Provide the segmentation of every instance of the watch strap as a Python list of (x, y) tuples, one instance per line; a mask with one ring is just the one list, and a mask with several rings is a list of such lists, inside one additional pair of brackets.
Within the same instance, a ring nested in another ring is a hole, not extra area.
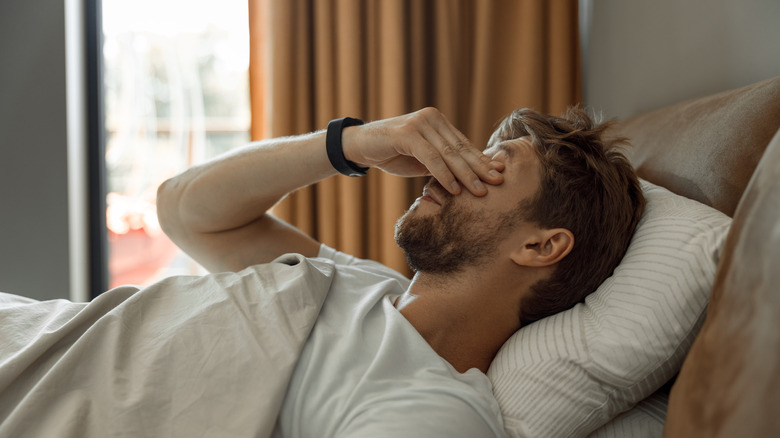
[(359, 119), (348, 117), (336, 119), (329, 122), (326, 135), (326, 149), (328, 157), (332, 165), (339, 173), (353, 177), (365, 176), (369, 167), (361, 167), (353, 162), (347, 160), (343, 152), (342, 137), (342, 132), (345, 127), (361, 125), (365, 122)]

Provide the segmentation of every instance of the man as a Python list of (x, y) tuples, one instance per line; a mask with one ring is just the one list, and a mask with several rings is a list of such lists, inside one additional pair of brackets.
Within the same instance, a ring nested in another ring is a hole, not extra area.
[[(353, 119), (336, 119), (326, 131), (256, 143), (191, 169), (161, 185), (157, 208), (163, 230), (182, 248), (215, 274), (198, 277), (171, 277), (144, 288), (118, 287), (85, 304), (58, 300), (41, 302), (0, 292), (0, 436), (28, 437), (171, 436), (281, 436), (296, 437), (503, 436), (502, 418), (485, 373), (498, 349), (522, 325), (573, 306), (608, 277), (623, 255), (645, 204), (631, 165), (602, 136), (604, 129), (575, 107), (563, 119), (519, 109), (501, 123), (484, 151), (475, 147), (436, 110), (429, 108), (411, 114), (365, 124)], [(379, 263), (357, 259), (324, 246), (266, 212), (287, 193), (337, 173), (362, 174), (367, 166), (405, 176), (433, 175), (422, 194), (398, 222), (395, 236), (416, 273), (412, 281)]]
[[(331, 260), (337, 271), (318, 319), (297, 364), (278, 420), (277, 431), (285, 436), (501, 436), (501, 417), (484, 374), (501, 345), (524, 324), (571, 307), (599, 285), (621, 260), (645, 204), (631, 165), (602, 136), (605, 126), (596, 126), (584, 112), (574, 107), (562, 119), (518, 109), (502, 122), (483, 151), (473, 146), (439, 111), (428, 107), (415, 113), (365, 124), (350, 118), (332, 122), (327, 131), (260, 142), (193, 168), (163, 184), (158, 191), (158, 211), (162, 227), (175, 243), (212, 272), (238, 271), (254, 265), (270, 263), (286, 252)], [(395, 227), (396, 239), (416, 273), (411, 283), (386, 267), (335, 252), (266, 212), (288, 193), (338, 173), (359, 174), (368, 167), (403, 176), (432, 175), (432, 180)]]

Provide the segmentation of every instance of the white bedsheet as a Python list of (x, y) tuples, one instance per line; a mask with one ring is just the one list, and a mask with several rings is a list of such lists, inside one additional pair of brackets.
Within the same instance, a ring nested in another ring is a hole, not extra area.
[(123, 287), (107, 292), (89, 303), (72, 303), (63, 300), (40, 302), (0, 292), (0, 437), (102, 437), (106, 436), (151, 437), (167, 436), (262, 437), (271, 435), (295, 362), (319, 312), (332, 280), (333, 262), (287, 254), (274, 263), (252, 267), (241, 272), (195, 277), (172, 277), (145, 288)]

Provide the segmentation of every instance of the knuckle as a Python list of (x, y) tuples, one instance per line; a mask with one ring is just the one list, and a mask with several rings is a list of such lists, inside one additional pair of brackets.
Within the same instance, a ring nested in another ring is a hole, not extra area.
[(459, 153), (458, 149), (456, 149), (456, 147), (449, 143), (445, 143), (443, 147), (442, 148), (442, 154), (445, 155), (454, 155)]
[(462, 141), (458, 141), (452, 146), (454, 150), (460, 153), (463, 153), (468, 151), (469, 149), (468, 145), (464, 142)]
[(402, 126), (406, 131), (413, 132), (420, 132), (427, 123), (427, 118), (422, 113), (418, 112), (413, 114), (412, 114)]
[(445, 118), (441, 112), (437, 108), (433, 107), (425, 107), (416, 113), (420, 118), (420, 119), (433, 126), (439, 126), (444, 122)]
[(425, 107), (418, 111), (418, 115), (419, 114), (426, 116), (432, 116), (438, 114), (438, 110), (436, 108), (428, 106), (429, 107)]

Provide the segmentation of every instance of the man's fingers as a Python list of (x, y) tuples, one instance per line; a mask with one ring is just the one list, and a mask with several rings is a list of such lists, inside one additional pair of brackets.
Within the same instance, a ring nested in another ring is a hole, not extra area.
[(504, 180), (498, 170), (490, 164), (491, 160), (475, 147), (458, 131), (450, 125), (443, 130), (430, 129), (425, 131), (423, 135), (426, 139), (437, 151), (440, 159), (434, 156), (428, 156), (426, 166), (430, 165), (429, 169), (434, 177), (453, 194), (459, 193), (461, 184), (475, 196), (483, 196), (488, 192), (483, 181), (492, 184), (499, 184)]
[(447, 190), (454, 195), (459, 194), (461, 189), (457, 178), (450, 169), (450, 165), (446, 162), (441, 151), (428, 142), (430, 146), (419, 151), (416, 155), (417, 160), (421, 162), (428, 170), (433, 177)]
[(491, 158), (484, 154), (481, 149), (474, 147), (466, 137), (458, 130), (453, 128), (458, 139), (462, 142), (471, 146), (469, 154), (466, 158), (470, 163), (471, 167), (479, 176), (484, 181), (495, 185), (503, 183), (503, 176), (501, 173), (504, 169), (503, 163), (491, 160)]
[(441, 112), (429, 113), (429, 116), (438, 116), (436, 120), (431, 121), (431, 123), (448, 143), (455, 146), (454, 148), (464, 160), (468, 163), (469, 167), (481, 180), (491, 184), (499, 184), (503, 182), (503, 176), (499, 173), (504, 170), (501, 163), (492, 162), (490, 158), (483, 154), (480, 148), (475, 147), (467, 137), (463, 133), (450, 123), (448, 119)]
[(477, 148), (435, 108), (425, 108), (414, 113), (382, 121), (373, 122), (352, 130), (344, 129), (342, 140), (345, 156), (354, 162), (377, 167), (387, 172), (405, 176), (415, 176), (420, 174), (422, 166), (452, 194), (459, 194), (462, 186), (475, 195), (482, 196), (488, 192), (485, 184), (501, 184), (503, 167), (500, 163), (494, 163)]
[[(437, 169), (447, 180), (441, 182), (434, 169), (430, 169), (436, 179), (453, 194), (459, 193), (461, 184), (472, 193), (478, 196), (486, 194), (487, 190), (477, 174), (473, 171), (469, 162), (466, 158), (469, 154), (469, 147), (461, 142), (453, 143), (447, 140), (437, 132), (435, 131), (426, 133), (426, 138), (430, 143), (434, 145), (439, 155), (440, 160), (436, 160), (437, 165), (440, 161), (447, 170), (446, 174), (443, 169)], [(460, 183), (455, 185), (450, 179), (450, 177)]]

